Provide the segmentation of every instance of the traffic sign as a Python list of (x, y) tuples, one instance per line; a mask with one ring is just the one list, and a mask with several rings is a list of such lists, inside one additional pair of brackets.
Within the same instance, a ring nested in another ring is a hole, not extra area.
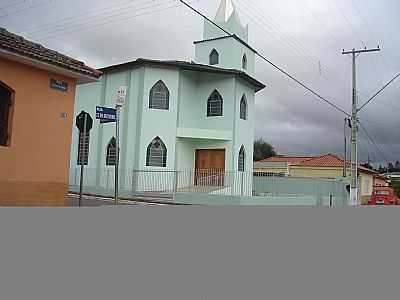
[(85, 121), (85, 116), (87, 117), (86, 130), (86, 132), (89, 132), (93, 127), (93, 120), (91, 116), (87, 112), (83, 111), (76, 117), (76, 125), (80, 132), (82, 132), (84, 131)]
[(116, 106), (123, 106), (125, 103), (127, 91), (128, 87), (126, 86), (120, 86), (117, 92)]
[(96, 119), (99, 119), (101, 123), (106, 123), (115, 122), (116, 120), (116, 109), (114, 108), (110, 108), (97, 106), (96, 109)]

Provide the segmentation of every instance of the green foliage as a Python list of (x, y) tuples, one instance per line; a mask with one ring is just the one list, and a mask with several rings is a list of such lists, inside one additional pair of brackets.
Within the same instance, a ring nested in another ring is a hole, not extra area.
[(400, 198), (400, 181), (393, 181), (391, 184), (391, 188), (392, 186), (395, 190), (395, 193), (396, 191), (398, 197)]
[(277, 154), (273, 146), (265, 141), (261, 138), (259, 138), (259, 139), (255, 141), (254, 146), (254, 158), (253, 156), (254, 161), (258, 161), (262, 160), (266, 158), (272, 157), (277, 155)]

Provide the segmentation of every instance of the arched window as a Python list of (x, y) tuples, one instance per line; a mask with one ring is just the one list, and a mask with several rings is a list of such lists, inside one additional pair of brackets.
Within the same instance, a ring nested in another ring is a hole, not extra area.
[(240, 172), (244, 172), (245, 170), (245, 149), (243, 145), (242, 144), (240, 151), (239, 150), (238, 163), (238, 171)]
[(242, 60), (242, 68), (246, 70), (247, 68), (247, 58), (246, 54), (244, 54)]
[(245, 95), (243, 95), (240, 102), (240, 119), (245, 120), (247, 120), (247, 100)]
[(209, 98), (207, 104), (207, 116), (209, 117), (222, 116), (223, 114), (223, 99), (219, 92), (216, 90), (214, 90), (214, 91)]
[(150, 91), (149, 102), (149, 108), (152, 109), (168, 110), (169, 108), (169, 91), (167, 87), (162, 80), (159, 80), (152, 88)]
[(219, 64), (219, 54), (216, 49), (213, 49), (211, 52), (209, 57), (210, 65), (215, 65)]
[(114, 166), (116, 165), (117, 153), (116, 141), (115, 137), (113, 137), (108, 144), (107, 148), (106, 159), (106, 165), (109, 166)]
[(9, 144), (10, 130), (9, 126), (10, 124), (10, 118), (12, 101), (12, 97), (13, 91), (10, 89), (4, 84), (3, 85), (0, 81), (0, 146), (6, 146)]
[(149, 145), (147, 149), (147, 151), (146, 166), (161, 167), (166, 167), (167, 155), (167, 149), (165, 145), (159, 137), (156, 137)]

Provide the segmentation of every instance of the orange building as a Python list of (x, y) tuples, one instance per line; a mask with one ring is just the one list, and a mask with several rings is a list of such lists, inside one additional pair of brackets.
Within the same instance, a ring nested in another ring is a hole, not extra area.
[(71, 142), (71, 134), (73, 122), (74, 103), (76, 84), (95, 82), (102, 73), (89, 67), (83, 63), (34, 43), (0, 28), (0, 205), (15, 206), (67, 206), (67, 199)]

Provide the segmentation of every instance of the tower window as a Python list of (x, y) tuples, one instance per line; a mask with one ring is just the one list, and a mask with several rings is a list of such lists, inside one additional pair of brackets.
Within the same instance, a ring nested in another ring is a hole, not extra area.
[(219, 54), (216, 49), (213, 49), (210, 54), (209, 61), (210, 61), (210, 65), (215, 65), (219, 64)]
[(238, 171), (240, 172), (244, 172), (245, 170), (245, 149), (243, 145), (242, 144), (240, 151), (239, 150), (238, 163)]
[(0, 146), (7, 146), (9, 143), (10, 132), (9, 128), (10, 122), (11, 107), (12, 101), (11, 102), (12, 95), (12, 91), (0, 82)]
[(219, 92), (216, 89), (211, 95), (208, 100), (207, 103), (207, 116), (209, 117), (222, 116), (223, 114), (223, 99)]
[(165, 145), (162, 140), (158, 137), (156, 137), (149, 145), (147, 149), (147, 151), (146, 166), (161, 167), (166, 167), (167, 153), (167, 149)]
[(245, 120), (247, 120), (247, 100), (245, 96), (246, 95), (243, 95), (240, 102), (240, 119)]
[(152, 88), (150, 91), (149, 102), (149, 108), (154, 109), (164, 110), (168, 110), (169, 108), (169, 91), (167, 87), (162, 80), (159, 80)]
[(116, 140), (114, 136), (110, 141), (107, 147), (106, 161), (106, 165), (109, 166), (114, 166), (116, 165), (117, 153)]
[(247, 69), (247, 65), (248, 63), (246, 54), (244, 54), (242, 60), (242, 68), (246, 70)]

